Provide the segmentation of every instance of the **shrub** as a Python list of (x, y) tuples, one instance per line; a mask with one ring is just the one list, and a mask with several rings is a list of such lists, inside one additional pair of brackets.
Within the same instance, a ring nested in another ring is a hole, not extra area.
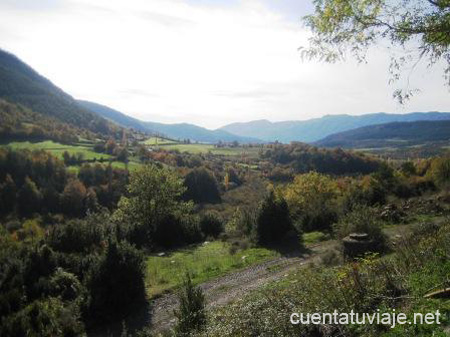
[(202, 330), (206, 323), (205, 303), (205, 299), (201, 288), (193, 286), (190, 274), (186, 274), (179, 296), (179, 302), (180, 300), (179, 309), (175, 313), (178, 320), (175, 330), (177, 336), (187, 336), (192, 332), (198, 332)]
[(182, 217), (169, 214), (157, 225), (153, 240), (154, 243), (165, 248), (171, 248), (187, 244), (195, 243), (201, 241), (203, 238), (202, 232), (197, 218), (191, 215)]
[(321, 262), (323, 265), (328, 267), (340, 265), (343, 261), (342, 255), (341, 252), (336, 249), (328, 249), (321, 257)]
[(382, 224), (380, 220), (376, 209), (365, 206), (359, 205), (351, 212), (342, 217), (338, 223), (334, 226), (335, 232), (338, 238), (342, 239), (352, 233), (364, 233), (368, 235), (369, 239), (375, 242), (377, 251), (382, 251), (385, 247), (386, 240), (382, 230)]
[(432, 161), (431, 166), (429, 173), (434, 180), (437, 184), (438, 185), (445, 185), (449, 183), (450, 183), (450, 158), (446, 157), (441, 157), (443, 158), (437, 158)]
[(254, 234), (253, 232), (256, 225), (256, 212), (252, 210), (247, 209), (243, 209), (237, 208), (233, 214), (231, 218), (226, 225), (226, 231), (229, 236), (238, 237), (245, 236), (250, 237)]
[(224, 231), (224, 227), (223, 220), (219, 217), (217, 213), (209, 212), (208, 212), (201, 216), (200, 221), (200, 226), (201, 230), (206, 237), (210, 236), (214, 238), (216, 238)]
[(110, 241), (106, 253), (90, 271), (90, 273), (87, 287), (90, 294), (89, 309), (89, 319), (97, 323), (100, 321), (107, 322), (111, 322), (115, 319), (123, 317), (136, 303), (145, 299), (144, 273), (144, 258), (142, 253), (125, 241), (121, 242)]
[(275, 192), (271, 191), (262, 202), (259, 208), (256, 220), (256, 239), (259, 244), (270, 244), (282, 238), (288, 232), (294, 228), (292, 224), (287, 203), (282, 196), (275, 197)]

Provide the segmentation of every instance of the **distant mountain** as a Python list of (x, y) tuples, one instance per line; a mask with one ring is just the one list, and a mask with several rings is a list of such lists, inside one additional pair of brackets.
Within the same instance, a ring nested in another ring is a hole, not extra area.
[(443, 120), (441, 121), (426, 121), (404, 122), (397, 122), (363, 127), (331, 135), (315, 143), (317, 145), (325, 147), (360, 148), (374, 148), (408, 146), (438, 142), (450, 142), (450, 120)]
[(176, 139), (190, 139), (194, 141), (214, 143), (221, 141), (227, 142), (236, 141), (243, 143), (260, 142), (258, 139), (250, 137), (235, 135), (222, 130), (211, 130), (191, 124), (184, 123), (174, 124), (167, 124), (142, 121), (128, 116), (121, 112), (99, 104), (91, 102), (79, 100), (79, 104), (102, 117), (114, 122), (122, 126), (144, 132), (161, 134)]
[(288, 143), (292, 141), (313, 142), (317, 141), (332, 134), (358, 128), (364, 126), (381, 124), (393, 122), (406, 122), (422, 120), (450, 120), (450, 113), (443, 113), (435, 112), (419, 113), (397, 114), (377, 113), (358, 116), (342, 115), (329, 115), (319, 118), (302, 121), (294, 121), (272, 122), (265, 120), (260, 120), (243, 123), (234, 123), (225, 126), (219, 129), (230, 133), (242, 136), (253, 137), (266, 141), (277, 141)]
[(21, 105), (45, 116), (76, 127), (87, 129), (94, 132), (108, 133), (110, 125), (104, 118), (100, 117), (79, 105), (72, 97), (57, 87), (15, 56), (0, 49), (0, 98), (8, 102)]

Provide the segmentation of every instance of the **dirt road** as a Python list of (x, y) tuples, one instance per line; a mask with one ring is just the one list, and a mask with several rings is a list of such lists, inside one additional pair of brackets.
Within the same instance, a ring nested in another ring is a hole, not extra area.
[[(206, 282), (200, 285), (205, 295), (208, 309), (224, 305), (247, 294), (250, 291), (268, 283), (284, 277), (291, 270), (299, 267), (319, 260), (322, 253), (335, 242), (330, 241), (311, 247), (309, 253), (301, 256), (282, 257), (238, 271), (230, 273), (217, 279)], [(152, 328), (155, 333), (161, 332), (170, 328), (174, 325), (176, 321), (173, 312), (177, 308), (178, 304), (177, 296), (174, 294), (168, 294), (156, 299), (152, 304)]]

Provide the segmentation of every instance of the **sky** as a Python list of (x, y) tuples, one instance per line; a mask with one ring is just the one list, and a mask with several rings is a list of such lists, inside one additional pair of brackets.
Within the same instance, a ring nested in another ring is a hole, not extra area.
[(429, 69), (420, 64), (409, 78), (411, 87), (419, 87), (422, 92), (406, 105), (400, 105), (391, 97), (395, 87), (389, 84), (389, 56), (386, 46), (370, 50), (367, 64), (358, 64), (352, 60), (336, 64), (302, 62), (298, 48), (307, 45), (309, 33), (300, 19), (312, 11), (311, 0), (38, 0), (0, 0), (0, 48), (13, 53), (75, 98), (87, 100), (106, 105), (142, 120), (170, 123), (188, 122), (209, 128), (217, 128), (229, 123), (263, 119), (274, 121), (289, 120), (304, 120), (330, 114), (350, 114), (357, 115), (376, 112), (405, 113), (415, 111), (450, 111), (450, 91), (443, 85), (442, 70), (438, 67)]

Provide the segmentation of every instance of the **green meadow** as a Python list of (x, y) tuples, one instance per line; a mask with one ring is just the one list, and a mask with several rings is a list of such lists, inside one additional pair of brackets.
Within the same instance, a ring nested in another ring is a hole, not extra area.
[(195, 284), (198, 284), (222, 275), (228, 272), (272, 259), (280, 256), (277, 252), (263, 248), (250, 248), (241, 250), (233, 254), (230, 249), (231, 244), (227, 242), (215, 241), (176, 251), (163, 256), (150, 256), (147, 260), (147, 268), (146, 285), (150, 296), (158, 295), (168, 290), (175, 288), (181, 284), (182, 277), (189, 271)]
[[(26, 141), (24, 142), (10, 142), (1, 146), (9, 147), (13, 149), (44, 150), (48, 152), (62, 160), (64, 152), (67, 152), (71, 155), (75, 155), (82, 154), (84, 160), (103, 160), (105, 164), (114, 157), (107, 154), (95, 152), (92, 148), (92, 146), (87, 143), (79, 143), (75, 145), (71, 145), (63, 144), (48, 140), (49, 141), (33, 142)], [(131, 158), (130, 162), (127, 164), (117, 161), (112, 161), (111, 165), (115, 168), (134, 170), (142, 165)], [(69, 170), (73, 172), (77, 172), (80, 166), (70, 166)]]

